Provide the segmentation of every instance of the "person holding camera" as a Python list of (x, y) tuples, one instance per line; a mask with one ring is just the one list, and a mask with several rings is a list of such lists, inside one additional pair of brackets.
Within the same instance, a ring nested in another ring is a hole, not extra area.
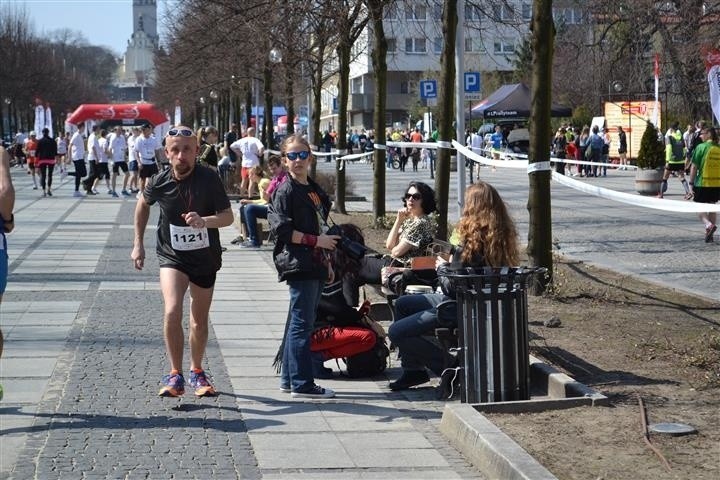
[[(337, 230), (349, 248), (345, 248), (340, 245), (331, 253), (331, 262), (333, 270), (333, 281), (325, 284), (318, 305), (316, 319), (312, 333), (310, 345), (313, 373), (314, 378), (333, 378), (332, 369), (324, 367), (324, 361), (339, 358), (347, 358), (372, 349), (377, 342), (377, 335), (363, 319), (369, 308), (369, 302), (357, 309), (347, 303), (343, 291), (348, 285), (344, 280), (355, 276), (360, 266), (359, 262), (364, 252), (364, 240), (361, 230), (354, 224), (333, 225), (332, 230)], [(274, 365), (277, 366), (282, 362), (284, 343), (276, 355)]]
[(307, 140), (298, 135), (289, 135), (281, 144), (281, 155), (288, 165), (289, 177), (275, 190), (268, 212), (268, 220), (276, 239), (273, 255), (280, 281), (287, 281), (290, 296), (288, 318), (283, 344), (280, 390), (288, 392), (295, 398), (334, 398), (334, 391), (315, 384), (313, 375), (310, 339), (315, 323), (317, 309), (324, 283), (333, 283), (334, 277), (329, 254), (335, 249), (340, 236), (328, 234), (327, 218), (331, 205), (328, 195), (308, 175), (308, 168), (312, 161), (311, 149)]
[(439, 326), (437, 306), (444, 301), (454, 299), (456, 294), (451, 290), (448, 278), (441, 276), (448, 273), (458, 273), (474, 268), (489, 266), (495, 267), (516, 265), (519, 259), (518, 234), (514, 222), (498, 192), (488, 183), (479, 180), (466, 190), (463, 213), (455, 231), (459, 244), (453, 251), (449, 259), (438, 257), (436, 267), (443, 293), (400, 296), (395, 302), (395, 320), (388, 330), (389, 339), (399, 350), (403, 372), (399, 379), (389, 384), (390, 390), (402, 390), (429, 382), (428, 369), (438, 376), (442, 375), (444, 365), (452, 364), (454, 359), (450, 358), (450, 354), (424, 336)]

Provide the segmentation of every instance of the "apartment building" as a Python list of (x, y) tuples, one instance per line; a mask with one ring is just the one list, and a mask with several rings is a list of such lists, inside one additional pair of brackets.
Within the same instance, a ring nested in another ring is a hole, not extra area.
[[(420, 80), (439, 77), (440, 57), (444, 40), (442, 33), (442, 1), (395, 5), (386, 11), (384, 29), (388, 44), (387, 63), (388, 67), (387, 104), (385, 127), (408, 125), (408, 110), (421, 103), (418, 86)], [(532, 10), (530, 0), (512, 0), (505, 2), (475, 1), (467, 2), (465, 9), (465, 33), (464, 58), (466, 70), (484, 73), (512, 71), (515, 50), (527, 34)], [(348, 109), (348, 123), (351, 128), (374, 128), (373, 117), (375, 90), (371, 57), (373, 32), (369, 26), (355, 44), (350, 71), (350, 95)], [(323, 91), (321, 121), (321, 129), (332, 129), (337, 123), (337, 86), (331, 82)]]

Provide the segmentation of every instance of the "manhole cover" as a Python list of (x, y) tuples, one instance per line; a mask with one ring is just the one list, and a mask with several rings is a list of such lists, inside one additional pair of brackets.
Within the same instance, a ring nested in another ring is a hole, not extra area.
[(690, 434), (697, 433), (697, 430), (693, 427), (689, 425), (680, 423), (658, 423), (654, 424), (650, 424), (649, 427), (650, 431), (657, 433), (667, 434), (674, 435), (685, 435)]

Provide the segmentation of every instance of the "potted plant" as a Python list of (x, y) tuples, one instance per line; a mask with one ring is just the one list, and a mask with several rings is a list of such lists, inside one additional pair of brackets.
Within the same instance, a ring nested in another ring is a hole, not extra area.
[(663, 168), (665, 164), (665, 149), (657, 129), (651, 122), (647, 122), (646, 127), (641, 140), (640, 148), (637, 159), (637, 168), (635, 182), (637, 192), (643, 195), (658, 195), (661, 189), (663, 173)]

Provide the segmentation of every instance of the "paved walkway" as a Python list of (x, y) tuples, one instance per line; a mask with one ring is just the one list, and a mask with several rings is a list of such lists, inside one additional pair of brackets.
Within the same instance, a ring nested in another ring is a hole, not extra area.
[[(0, 478), (220, 478), (330, 478), (334, 479), (399, 478), (478, 478), (478, 473), (444, 440), (437, 428), (444, 403), (435, 400), (432, 388), (405, 393), (389, 392), (385, 376), (359, 382), (341, 378), (322, 382), (339, 392), (335, 400), (301, 402), (279, 391), (279, 379), (270, 366), (282, 336), (288, 301), (287, 286), (278, 283), (269, 248), (259, 252), (230, 247), (224, 258), (211, 313), (212, 327), (206, 366), (221, 394), (216, 398), (197, 399), (189, 392), (181, 399), (157, 398), (158, 379), (167, 368), (162, 337), (162, 304), (158, 285), (156, 260), (152, 254), (143, 273), (132, 270), (130, 258), (134, 201), (102, 196), (72, 199), (69, 183), (56, 187), (54, 198), (41, 199), (17, 169), (13, 177), (18, 189), (17, 230), (10, 238), (11, 281), (0, 311), (0, 323), (6, 336), (6, 349), (0, 364), (0, 377), (6, 393), (0, 407)], [(224, 244), (234, 237), (233, 229), (222, 230)], [(148, 247), (153, 244), (154, 228), (148, 228)], [(400, 375), (395, 361), (387, 376)], [(156, 208), (149, 224), (157, 222)]]

